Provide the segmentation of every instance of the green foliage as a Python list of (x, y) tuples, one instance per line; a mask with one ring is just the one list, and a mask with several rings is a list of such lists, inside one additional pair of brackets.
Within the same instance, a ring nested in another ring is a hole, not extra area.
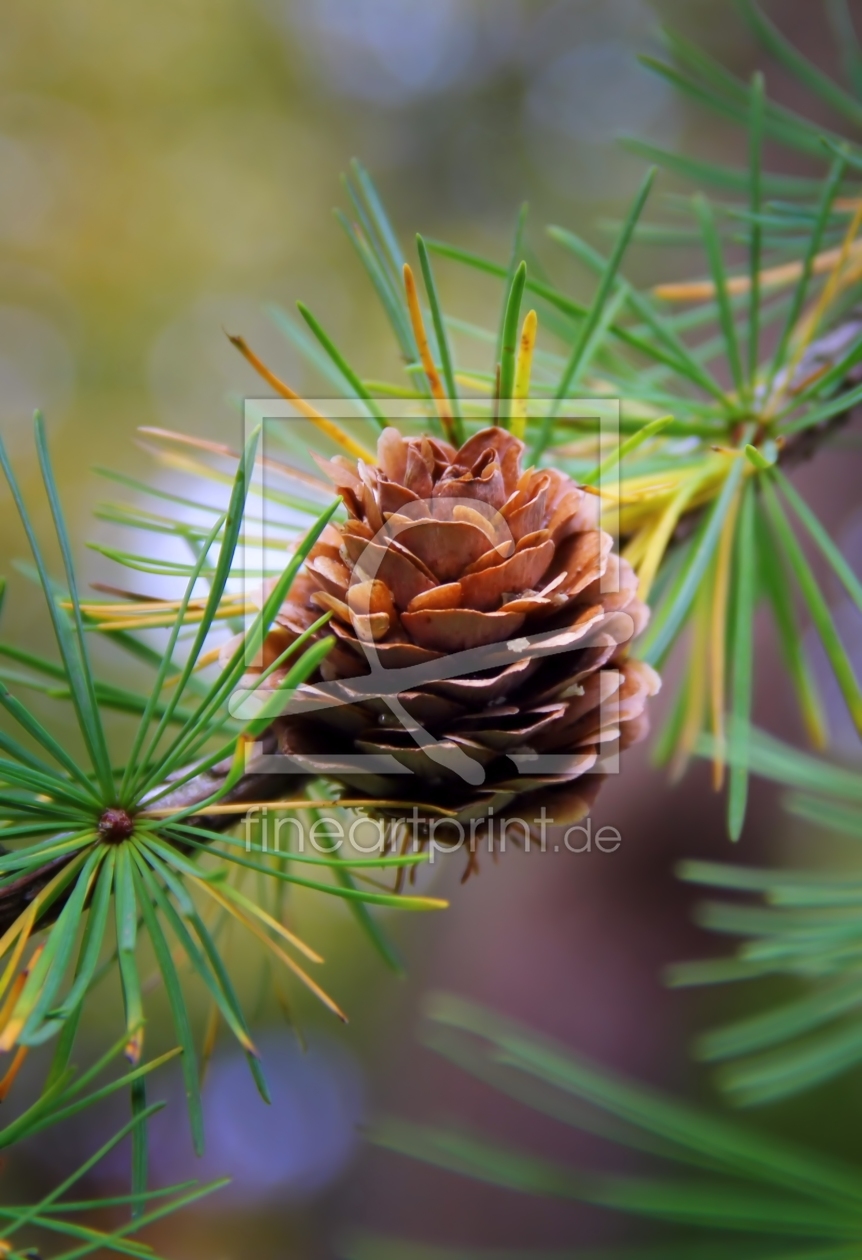
[[(861, 880), (854, 862), (835, 869), (769, 870), (696, 861), (682, 863), (680, 878), (708, 889), (734, 894), (734, 901), (709, 901), (698, 908), (698, 922), (709, 931), (742, 939), (732, 957), (676, 965), (669, 973), (669, 982), (676, 986), (725, 984), (740, 981), (781, 981), (794, 987), (795, 997), (701, 1036), (695, 1050), (702, 1060), (719, 1064), (718, 1081), (733, 1101), (744, 1106), (768, 1103), (817, 1085), (862, 1063), (862, 981), (859, 969), (862, 958)], [(731, 744), (734, 761), (742, 759), (758, 774), (793, 790), (785, 801), (788, 810), (817, 828), (862, 841), (862, 775), (800, 752), (756, 731), (744, 745)]]
[[(373, 382), (349, 361), (308, 306), (274, 321), (329, 387), (354, 402), (357, 420), (337, 423), (300, 398), (235, 337), (234, 342), (277, 392), (295, 403), (304, 420), (276, 431), (285, 458), (260, 457), (256, 432), (242, 452), (159, 430), (144, 431), (155, 458), (185, 473), (182, 495), (111, 471), (104, 476), (152, 504), (105, 503), (100, 518), (141, 532), (139, 550), (96, 549), (128, 570), (184, 580), (181, 597), (157, 602), (116, 592), (104, 603), (82, 602), (41, 418), (34, 436), (64, 577), (55, 581), (3, 447), (0, 462), (23, 523), (58, 650), (54, 659), (0, 642), (0, 842), (0, 960), (0, 1051), (16, 1051), (0, 1090), (4, 1096), (28, 1051), (53, 1040), (55, 1053), (37, 1100), (0, 1133), (5, 1147), (123, 1088), (130, 1093), (131, 1121), (83, 1168), (37, 1206), (0, 1209), (5, 1237), (37, 1228), (67, 1235), (69, 1259), (103, 1248), (127, 1255), (152, 1254), (128, 1240), (137, 1228), (209, 1190), (178, 1186), (162, 1200), (147, 1189), (147, 1074), (162, 1060), (142, 1065), (146, 983), (140, 967), (145, 941), (171, 1010), (195, 1148), (204, 1143), (200, 1058), (188, 997), (193, 983), (243, 1047), (261, 1096), (268, 1091), (231, 973), (226, 926), (233, 919), (337, 1016), (344, 1015), (306, 968), (323, 960), (284, 926), (284, 896), (293, 885), (342, 899), (368, 942), (393, 971), (402, 963), (371, 908), (433, 909), (444, 903), (401, 893), (400, 879), (422, 856), (280, 853), (227, 833), (249, 805), (232, 799), (247, 770), (246, 751), (265, 736), (284, 699), (320, 666), (331, 646), (323, 616), (262, 672), (248, 674), (311, 547), (342, 509), (309, 463), (309, 451), (373, 459), (373, 442), (397, 399), (407, 433), (428, 430), (460, 442), (489, 423), (505, 423), (524, 440), (534, 462), (560, 469), (595, 490), (653, 614), (636, 651), (657, 667), (684, 652), (683, 682), (656, 756), (679, 772), (696, 752), (712, 758), (716, 785), (728, 778), (728, 834), (742, 835), (751, 772), (794, 788), (787, 807), (810, 822), (860, 839), (861, 777), (752, 731), (756, 614), (766, 607), (812, 744), (825, 748), (829, 732), (802, 638), (803, 617), (812, 623), (857, 730), (862, 734), (862, 688), (824, 591), (837, 583), (862, 612), (862, 584), (787, 475), (797, 455), (828, 441), (861, 397), (862, 326), (853, 313), (860, 281), (862, 58), (846, 0), (826, 4), (849, 84), (840, 86), (807, 60), (749, 0), (739, 6), (770, 54), (838, 115), (850, 134), (824, 129), (772, 101), (761, 73), (745, 84), (674, 32), (665, 34), (670, 63), (648, 63), (684, 93), (748, 129), (748, 168), (735, 169), (631, 144), (651, 161), (716, 193), (662, 198), (668, 221), (644, 222), (657, 171), (649, 170), (606, 256), (567, 227), (551, 226), (547, 235), (595, 281), (590, 301), (577, 303), (537, 266), (520, 210), (509, 255), (499, 261), (417, 236), (423, 299), (369, 173), (355, 162), (343, 184), (350, 211), (338, 215), (390, 323), (405, 376)], [(859, 1172), (724, 1123), (623, 1083), (489, 1014), (443, 998), (433, 1006), (428, 1043), (490, 1084), (564, 1121), (684, 1169), (655, 1179), (613, 1176), (553, 1164), (460, 1133), (388, 1123), (377, 1136), (388, 1147), (514, 1190), (581, 1200), (684, 1231), (649, 1255), (719, 1255), (715, 1232), (731, 1233), (740, 1256), (850, 1257), (862, 1247)], [(825, 1080), (862, 1061), (862, 884), (846, 871), (767, 871), (690, 861), (681, 872), (688, 881), (761, 900), (711, 903), (700, 914), (704, 927), (743, 939), (733, 958), (675, 967), (675, 985), (777, 977), (800, 990), (794, 998), (704, 1036), (697, 1047), (735, 1103), (768, 1103)], [(80, 1021), (96, 984), (115, 968), (124, 998), (126, 1075), (83, 1093), (116, 1051), (78, 1078), (69, 1067)], [(126, 1136), (132, 1145), (131, 1193), (103, 1206), (130, 1207), (132, 1221), (107, 1236), (75, 1223), (92, 1205), (62, 1200), (75, 1180)], [(624, 274), (631, 247), (641, 241), (701, 244), (708, 279), (641, 289)], [(437, 274), (453, 264), (500, 281), (499, 308), (486, 328), (444, 310)], [(96, 635), (109, 637), (153, 673), (143, 692), (97, 677), (90, 648)], [(295, 800), (270, 802), (305, 823), (348, 816), (328, 783), (318, 781)], [(764, 141), (782, 143), (824, 164), (822, 179), (778, 176), (762, 169)], [(74, 753), (19, 696), (22, 689), (70, 703), (78, 729)], [(344, 1253), (357, 1258), (443, 1255), (409, 1242), (355, 1239)], [(136, 721), (119, 767), (105, 716), (114, 711)], [(267, 500), (268, 537), (252, 539), (250, 497)], [(598, 402), (621, 401), (618, 433), (598, 420)], [(229, 704), (238, 687), (252, 692), (252, 716), (238, 717)], [(248, 573), (245, 545), (259, 545), (263, 571)], [(257, 601), (239, 590), (239, 576), (265, 583)], [(400, 880), (394, 891), (371, 881), (391, 869)]]
[[(96, 1253), (154, 1256), (151, 1247), (129, 1241), (144, 1227), (220, 1188), (221, 1181), (202, 1186), (194, 1181), (156, 1191), (135, 1188), (133, 1194), (95, 1201), (70, 1200), (67, 1193), (110, 1152), (131, 1136), (134, 1145), (163, 1103), (136, 1108), (129, 1122), (38, 1203), (23, 1206), (7, 1204), (0, 1207), (0, 1247), (5, 1247), (4, 1255), (23, 1258), (40, 1254), (29, 1249), (34, 1236), (55, 1236), (73, 1245), (52, 1253), (54, 1260), (70, 1260)], [(45, 1083), (39, 1097), (0, 1130), (0, 1149), (8, 1149), (27, 1138), (63, 1122), (126, 1088), (141, 1097), (146, 1078), (178, 1054), (175, 1050), (99, 1084), (99, 1080), (123, 1051), (121, 1041), (80, 1074), (70, 1062), (77, 1020), (71, 1021), (60, 1036)], [(111, 1230), (98, 1229), (80, 1222), (81, 1213), (133, 1207), (132, 1219)]]
[[(781, 1257), (850, 1257), (862, 1242), (862, 1193), (858, 1169), (714, 1116), (618, 1078), (491, 1011), (448, 995), (438, 995), (429, 1002), (422, 1038), (427, 1046), (492, 1088), (568, 1126), (638, 1153), (638, 1171), (624, 1175), (550, 1161), (463, 1130), (384, 1120), (373, 1133), (373, 1141), (387, 1149), (479, 1181), (521, 1193), (575, 1201), (623, 1213), (637, 1220), (644, 1245), (601, 1254), (608, 1256), (710, 1256)], [(410, 1260), (434, 1257), (514, 1257), (517, 1252), (428, 1249), (411, 1241), (366, 1238), (348, 1239), (339, 1253), (347, 1260), (385, 1260), (396, 1254)]]
[[(422, 856), (362, 858), (295, 855), (289, 866), (264, 850), (199, 825), (192, 816), (215, 811), (245, 771), (245, 751), (272, 720), (273, 697), (249, 721), (232, 718), (227, 702), (261, 644), (311, 546), (339, 505), (334, 504), (317, 517), (224, 665), (207, 683), (197, 673), (219, 615), (242, 533), (257, 437), (254, 433), (233, 477), (228, 511), (219, 515), (196, 551), (185, 593), (172, 610), (167, 648), (156, 653), (123, 630), (122, 642), (154, 667), (154, 683), (148, 695), (113, 688), (96, 680), (90, 658), (92, 616), (81, 604), (40, 416), (36, 419), (36, 437), (43, 477), (66, 572), (66, 588), (54, 584), (2, 444), (0, 460), (22, 518), (59, 650), (58, 664), (5, 644), (1, 653), (29, 671), (5, 680), (38, 688), (41, 675), (64, 685), (41, 688), (72, 702), (86, 759), (76, 760), (22, 701), (0, 682), (0, 702), (20, 734), (0, 733), (0, 842), (0, 898), (4, 916), (0, 946), (5, 968), (0, 981), (0, 1049), (17, 1053), (0, 1089), (5, 1095), (28, 1051), (53, 1039), (58, 1046), (41, 1095), (19, 1118), (0, 1131), (0, 1146), (8, 1146), (124, 1087), (131, 1093), (132, 1119), (116, 1140), (132, 1136), (133, 1168), (131, 1203), (137, 1227), (163, 1216), (169, 1204), (150, 1209), (146, 1181), (146, 1126), (156, 1107), (147, 1106), (142, 1080), (156, 1063), (139, 1067), (146, 1019), (140, 941), (148, 937), (173, 1015), (195, 1148), (202, 1151), (204, 1136), (196, 1040), (187, 1004), (188, 971), (206, 990), (216, 1011), (246, 1051), (255, 1081), (267, 1101), (267, 1088), (219, 939), (228, 918), (238, 921), (338, 1015), (336, 1006), (292, 955), (319, 963), (322, 959), (241, 888), (248, 868), (270, 881), (271, 895), (292, 884), (350, 900), (364, 911), (367, 903), (426, 909), (442, 902), (369, 890), (352, 882), (350, 872), (412, 866)], [(96, 1092), (80, 1094), (102, 1065), (74, 1080), (69, 1064), (86, 999), (114, 963), (118, 968), (127, 1023), (121, 1047), (134, 1069)], [(127, 1254), (145, 1254), (125, 1241), (128, 1225), (108, 1237), (59, 1218), (52, 1199), (31, 1209), (8, 1209), (9, 1233), (28, 1223), (91, 1241), (61, 1255), (78, 1257), (103, 1247)], [(293, 656), (276, 700), (305, 681), (329, 649), (330, 638), (305, 646), (325, 617), (276, 661)], [(128, 758), (119, 768), (111, 765), (102, 711), (114, 707), (139, 717)], [(202, 796), (170, 806), (172, 795), (227, 759), (227, 769)], [(180, 660), (178, 649), (192, 607), (197, 627)], [(176, 1207), (204, 1193), (181, 1186)], [(335, 881), (302, 878), (302, 863)], [(209, 587), (204, 599), (194, 594), (205, 573)], [(376, 928), (369, 916), (365, 929), (376, 940)], [(258, 855), (258, 862), (239, 856), (237, 849)], [(106, 929), (114, 917), (114, 943)]]
[[(177, 1210), (197, 1202), (224, 1185), (225, 1181), (216, 1181), (202, 1186), (193, 1181), (158, 1190), (102, 1198), (97, 1200), (67, 1199), (63, 1197), (110, 1152), (130, 1135), (132, 1139), (145, 1130), (147, 1122), (160, 1108), (156, 1106), (141, 1110), (88, 1160), (37, 1203), (24, 1206), (12, 1205), (0, 1207), (0, 1224), (3, 1234), (0, 1244), (8, 1249), (3, 1253), (11, 1260), (34, 1260), (42, 1254), (28, 1245), (32, 1234), (58, 1238), (65, 1244), (60, 1251), (52, 1251), (52, 1260), (79, 1260), (92, 1254), (137, 1256), (157, 1260), (156, 1254), (147, 1243), (134, 1241), (135, 1236), (143, 1229)], [(99, 1229), (81, 1222), (81, 1217), (97, 1211), (115, 1211), (130, 1206), (138, 1209), (132, 1219), (112, 1230)], [(22, 1242), (15, 1237), (23, 1230)]]

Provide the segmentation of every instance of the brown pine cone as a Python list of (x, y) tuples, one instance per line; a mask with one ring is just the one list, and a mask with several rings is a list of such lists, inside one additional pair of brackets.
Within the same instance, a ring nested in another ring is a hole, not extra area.
[(365, 799), (374, 813), (409, 818), (414, 803), (424, 824), (449, 809), (461, 820), (521, 817), (532, 830), (544, 805), (548, 823), (573, 823), (588, 814), (612, 755), (646, 734), (645, 703), (660, 685), (653, 669), (627, 657), (627, 645), (649, 618), (630, 565), (612, 552), (612, 538), (598, 527), (598, 500), (556, 469), (520, 470), (524, 444), (496, 426), (475, 434), (458, 450), (434, 437), (405, 438), (393, 427), (381, 433), (376, 468), (339, 457), (319, 463), (341, 492), (349, 517), (343, 525), (329, 526), (312, 551), (266, 644), (266, 659), (273, 659), (326, 609), (335, 614), (326, 630), (337, 638), (318, 675), (299, 690), (277, 727), (280, 748), (303, 772), (333, 779)]

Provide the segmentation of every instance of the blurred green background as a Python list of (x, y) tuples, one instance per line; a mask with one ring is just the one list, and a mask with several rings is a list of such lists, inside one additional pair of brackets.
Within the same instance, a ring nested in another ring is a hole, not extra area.
[[(588, 293), (588, 280), (542, 242), (542, 225), (555, 221), (595, 234), (598, 219), (617, 216), (642, 175), (642, 164), (616, 143), (623, 133), (731, 160), (743, 154), (745, 139), (685, 105), (637, 63), (636, 53), (654, 48), (658, 20), (668, 16), (742, 72), (760, 61), (748, 34), (722, 1), (651, 4), (644, 0), (173, 0), (5, 1), (0, 46), (0, 428), (29, 494), (38, 490), (29, 417), (43, 407), (85, 578), (120, 579), (83, 542), (113, 536), (91, 513), (107, 489), (90, 471), (96, 463), (147, 476), (152, 466), (134, 443), (137, 425), (162, 425), (236, 444), (240, 425), (228, 397), (259, 390), (223, 332), (241, 332), (292, 385), (314, 392), (315, 384), (271, 322), (265, 307), (305, 299), (361, 372), (373, 378), (398, 370), (394, 350), (371, 289), (330, 211), (341, 199), (338, 176), (354, 154), (370, 167), (405, 243), (416, 229), (505, 259), (517, 208), (530, 201), (533, 244), (575, 296)], [(234, 1171), (238, 1186), (223, 1201), (164, 1225), (154, 1242), (182, 1260), (329, 1256), (340, 1229), (350, 1222), (492, 1242), (572, 1242), (572, 1215), (472, 1189), (455, 1197), (442, 1177), (363, 1157), (357, 1126), (376, 1106), (398, 1107), (441, 1081), (438, 1068), (414, 1078), (413, 1016), (425, 984), (440, 984), (494, 1003), (621, 1067), (672, 1082), (686, 1075), (684, 1016), (655, 983), (660, 962), (691, 948), (681, 895), (664, 875), (674, 845), (658, 819), (659, 786), (640, 752), (602, 808), (609, 822), (630, 827), (632, 858), (532, 863), (519, 854), (459, 890), (460, 868), (438, 876), (456, 902), (448, 915), (394, 926), (410, 962), (406, 984), (387, 975), (338, 910), (302, 902), (299, 924), (329, 959), (328, 986), (353, 1019), (345, 1033), (302, 1000), (293, 1011), (311, 1046), (305, 1055), (264, 989), (259, 1010), (270, 1031), (270, 1075), (284, 1084), (277, 1114), (261, 1118), (225, 1047), (209, 1086), (212, 1147), (205, 1172)], [(88, 1118), (79, 1132), (28, 1151), (6, 1177), (45, 1184), (75, 1155), (89, 1153), (102, 1120)], [(495, 326), (497, 291), (466, 271), (440, 264), (439, 282), (448, 311)], [(49, 644), (44, 615), (26, 579), (13, 575), (3, 634), (38, 647)], [(153, 1146), (159, 1176), (194, 1175), (180, 1107)], [(634, 253), (631, 274), (656, 277), (700, 269), (699, 259), (660, 251)], [(816, 53), (822, 32), (804, 0), (777, 5), (785, 31)], [(0, 569), (24, 549), (5, 489), (0, 491)], [(462, 1117), (502, 1124), (494, 1102), (450, 1092), (446, 1103)], [(260, 982), (251, 956), (241, 961), (250, 1006)], [(117, 996), (105, 991), (94, 1025), (114, 1021)], [(435, 1205), (445, 1194), (452, 1232), (444, 1231)]]

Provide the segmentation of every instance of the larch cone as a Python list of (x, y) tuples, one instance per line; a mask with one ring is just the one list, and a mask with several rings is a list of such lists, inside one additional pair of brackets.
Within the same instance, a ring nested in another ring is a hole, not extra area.
[[(418, 820), (424, 835), (443, 810), (481, 839), (500, 820), (518, 817), (534, 835), (540, 819), (568, 826), (586, 816), (617, 753), (647, 733), (646, 702), (660, 687), (654, 670), (629, 656), (630, 644), (649, 619), (630, 564), (612, 551), (612, 539), (598, 524), (598, 499), (557, 469), (520, 469), (525, 445), (508, 432), (495, 426), (474, 434), (459, 450), (434, 436), (406, 437), (392, 427), (380, 434), (376, 467), (339, 457), (318, 462), (342, 495), (349, 519), (328, 526), (312, 550), (265, 644), (264, 663), (272, 661), (326, 610), (334, 615), (322, 634), (333, 634), (336, 642), (315, 676), (299, 689), (275, 727), (280, 749), (302, 773), (336, 781), (378, 816)], [(284, 672), (276, 670), (266, 682), (275, 686)]]

